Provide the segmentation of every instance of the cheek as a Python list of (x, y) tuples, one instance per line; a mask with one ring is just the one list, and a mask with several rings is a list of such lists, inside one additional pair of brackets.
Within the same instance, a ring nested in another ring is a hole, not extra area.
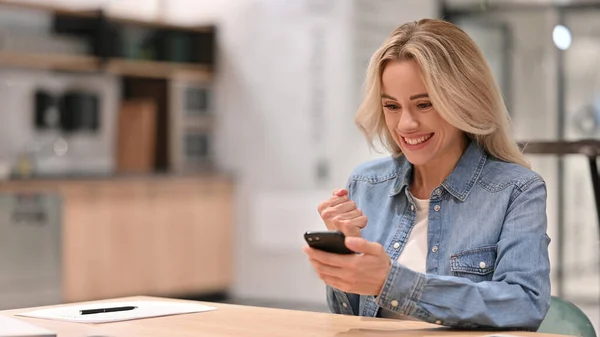
[(449, 138), (454, 139), (456, 134), (460, 131), (454, 127), (441, 117), (437, 111), (433, 110), (430, 115), (431, 117), (429, 121), (430, 125), (435, 125), (438, 132), (444, 133), (444, 138)]
[(394, 141), (398, 142), (398, 140), (396, 132), (397, 125), (398, 123), (396, 119), (390, 116), (384, 115), (387, 128), (391, 135)]
[(385, 122), (388, 129), (392, 134), (395, 134), (395, 130), (398, 123), (397, 124), (397, 120), (393, 115), (387, 114), (382, 115), (384, 116)]
[(448, 124), (444, 129), (444, 136), (445, 142), (447, 146), (453, 146), (457, 144), (460, 144), (460, 139), (463, 135), (462, 131)]

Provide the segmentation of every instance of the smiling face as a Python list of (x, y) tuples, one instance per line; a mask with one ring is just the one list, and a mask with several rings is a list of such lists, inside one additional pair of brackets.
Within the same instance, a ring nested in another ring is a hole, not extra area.
[(464, 135), (462, 131), (451, 125), (442, 118), (433, 106), (428, 96), (428, 92), (421, 78), (421, 71), (419, 65), (414, 60), (404, 60), (402, 61), (391, 61), (386, 65), (382, 75), (381, 92), (381, 99), (387, 128), (398, 146), (409, 162), (416, 166), (421, 166), (429, 164), (434, 164), (443, 158), (449, 156), (459, 159), (465, 145)]

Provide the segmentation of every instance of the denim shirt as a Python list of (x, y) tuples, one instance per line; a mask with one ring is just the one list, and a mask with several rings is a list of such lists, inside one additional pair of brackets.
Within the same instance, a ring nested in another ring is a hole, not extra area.
[(368, 223), (361, 234), (367, 240), (380, 243), (392, 259), (391, 269), (378, 296), (361, 296), (344, 292), (327, 286), (327, 300), (332, 313), (376, 317), (380, 308), (428, 322), (456, 328), (468, 328), (537, 330), (549, 309), (550, 297), (550, 267), (548, 249), (550, 239), (547, 235), (546, 198), (546, 186), (540, 175), (520, 165), (500, 161), (487, 155), (475, 142), (471, 142), (452, 172), (431, 194), (428, 216), (426, 274), (415, 272), (397, 262), (414, 224), (416, 207), (410, 193), (413, 166), (403, 157), (378, 159), (358, 166), (351, 175), (347, 187), (351, 198), (368, 218)]

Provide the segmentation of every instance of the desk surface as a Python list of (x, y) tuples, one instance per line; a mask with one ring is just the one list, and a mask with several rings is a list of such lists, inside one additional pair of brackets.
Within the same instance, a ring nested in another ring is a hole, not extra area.
[[(205, 337), (220, 336), (232, 337), (251, 336), (261, 336), (265, 337), (280, 336), (290, 337), (301, 336), (334, 336), (338, 337), (355, 336), (367, 337), (372, 336), (383, 337), (400, 335), (405, 336), (483, 336), (492, 334), (492, 332), (476, 332), (454, 331), (435, 325), (419, 322), (349, 316), (310, 312), (212, 303), (202, 303), (219, 308), (218, 310), (207, 312), (92, 325), (28, 318), (17, 316), (17, 318), (56, 332), (58, 337), (84, 337), (88, 336), (129, 337), (143, 336), (148, 337), (191, 337), (201, 336)], [(514, 336), (532, 336), (541, 337), (554, 335), (518, 332), (509, 332)], [(33, 308), (16, 310), (0, 311), (1, 315), (10, 315), (34, 309)], [(147, 297), (130, 297), (107, 301), (158, 299)]]

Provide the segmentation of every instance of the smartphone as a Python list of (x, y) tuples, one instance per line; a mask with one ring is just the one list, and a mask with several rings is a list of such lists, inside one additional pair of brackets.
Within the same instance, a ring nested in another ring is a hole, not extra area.
[(346, 247), (345, 242), (345, 236), (342, 232), (338, 231), (307, 231), (304, 235), (304, 237), (309, 246), (313, 248), (332, 253), (341, 254), (354, 254), (355, 252)]

